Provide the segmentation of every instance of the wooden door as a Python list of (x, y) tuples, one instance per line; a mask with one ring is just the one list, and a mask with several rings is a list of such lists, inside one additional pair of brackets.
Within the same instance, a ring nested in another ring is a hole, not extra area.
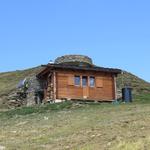
[(88, 87), (83, 87), (83, 98), (86, 99), (89, 97), (89, 87), (87, 86)]
[(89, 90), (88, 81), (88, 77), (86, 76), (82, 76), (82, 82), (83, 94), (83, 98), (86, 99), (89, 97)]

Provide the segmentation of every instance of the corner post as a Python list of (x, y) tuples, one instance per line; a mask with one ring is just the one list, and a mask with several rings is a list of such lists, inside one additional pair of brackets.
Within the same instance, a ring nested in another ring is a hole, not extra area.
[(56, 72), (54, 70), (53, 75), (53, 85), (54, 85), (53, 87), (54, 89), (53, 88), (54, 94), (53, 98), (55, 102), (56, 98)]
[(116, 75), (113, 75), (114, 81), (114, 97), (116, 101), (117, 99), (117, 90), (116, 79)]

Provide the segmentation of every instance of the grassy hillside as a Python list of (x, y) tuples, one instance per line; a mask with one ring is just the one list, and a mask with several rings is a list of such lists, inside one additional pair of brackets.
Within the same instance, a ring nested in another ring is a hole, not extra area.
[[(97, 150), (101, 149), (120, 150), (139, 150), (143, 149), (148, 150), (150, 146), (150, 127), (149, 129), (150, 119), (149, 115), (150, 113), (150, 84), (135, 76), (129, 73), (125, 72), (123, 75), (119, 75), (117, 82), (118, 87), (121, 88), (122, 86), (122, 79), (124, 84), (130, 84), (134, 89), (134, 102), (131, 104), (93, 104), (82, 104), (67, 102), (56, 104), (45, 105), (30, 107), (25, 107), (19, 108), (12, 110), (8, 110), (0, 109), (0, 149), (19, 149), (24, 150), (28, 149), (35, 150), (40, 150), (44, 149), (47, 150), (51, 149), (56, 150)], [(37, 68), (27, 69), (29, 70), (10, 72), (4, 73), (0, 73), (0, 99), (5, 98), (9, 95), (9, 93), (15, 90), (16, 86), (20, 80), (30, 76), (34, 75), (42, 69), (38, 66)]]
[(0, 112), (0, 147), (10, 150), (15, 149), (28, 150), (26, 149), (35, 150), (71, 150), (113, 150), (148, 150), (150, 146), (150, 127), (149, 129), (150, 119), (149, 115), (150, 113), (150, 104), (122, 104), (118, 105), (106, 104), (101, 104), (97, 105), (91, 104), (78, 105), (71, 103), (63, 103), (59, 104), (54, 104), (41, 106), (31, 107), (26, 107), (8, 111), (4, 112)]
[(118, 76), (117, 81), (117, 85), (120, 89), (125, 86), (127, 85), (128, 87), (128, 85), (132, 87), (133, 88), (133, 92), (136, 94), (146, 93), (150, 93), (150, 83), (149, 83), (138, 77), (128, 72), (124, 71), (123, 74), (119, 75)]

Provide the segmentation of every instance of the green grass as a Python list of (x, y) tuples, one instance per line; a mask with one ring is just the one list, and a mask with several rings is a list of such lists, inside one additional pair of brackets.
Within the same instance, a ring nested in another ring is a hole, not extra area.
[(133, 102), (136, 103), (143, 103), (141, 104), (146, 103), (150, 103), (150, 93), (141, 93), (143, 94), (134, 95), (133, 98)]
[(4, 112), (0, 112), (0, 146), (2, 146), (9, 150), (27, 150), (25, 149), (38, 150), (44, 149), (49, 150), (50, 149), (57, 150), (98, 150), (102, 149), (119, 150), (134, 150), (149, 149), (150, 145), (150, 130), (149, 126), (150, 122), (150, 103), (146, 103), (140, 104), (141, 103), (123, 104), (116, 105), (112, 104), (79, 104), (68, 102), (57, 104), (51, 104), (42, 106), (30, 107), (29, 108), (25, 107), (14, 110), (9, 110)]
[[(57, 111), (70, 109), (74, 107), (75, 109), (75, 106), (76, 108), (75, 103), (71, 102), (63, 102), (61, 103), (56, 103), (52, 104), (40, 105), (28, 107), (22, 107), (6, 111), (2, 112), (0, 112), (0, 117), (8, 117), (10, 118), (16, 115), (22, 115), (22, 116), (31, 114), (35, 113), (40, 114), (40, 113), (44, 113), (52, 111)], [(78, 108), (78, 105), (77, 106)]]

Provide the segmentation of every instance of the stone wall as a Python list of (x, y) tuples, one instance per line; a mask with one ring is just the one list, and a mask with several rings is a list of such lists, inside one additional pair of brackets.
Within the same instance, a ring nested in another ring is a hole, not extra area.
[(43, 90), (43, 86), (41, 82), (35, 77), (37, 76), (33, 76), (29, 78), (28, 77), (29, 87), (27, 91), (27, 106), (31, 106), (37, 103), (40, 103), (39, 96), (38, 96), (40, 92), (44, 91)]
[(12, 108), (22, 106), (22, 105), (31, 106), (33, 105), (42, 103), (43, 95), (43, 83), (39, 81), (36, 77), (37, 76), (31, 76), (26, 78), (26, 82), (28, 85), (26, 88), (23, 86), (10, 93), (7, 98), (7, 101), (8, 107)]
[(79, 63), (83, 63), (91, 65), (93, 65), (92, 59), (87, 56), (81, 55), (66, 55), (64, 56), (58, 57), (55, 61), (56, 64), (70, 64), (74, 62), (74, 63), (78, 62)]

